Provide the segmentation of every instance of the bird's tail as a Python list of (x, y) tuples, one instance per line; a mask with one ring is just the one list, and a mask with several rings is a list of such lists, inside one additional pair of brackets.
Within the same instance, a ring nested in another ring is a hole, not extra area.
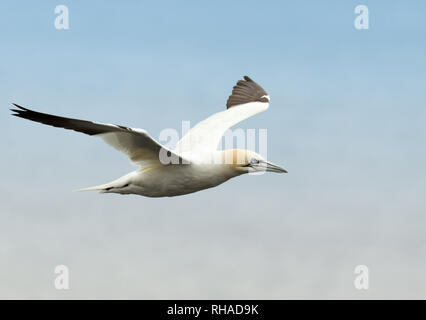
[(88, 191), (97, 191), (97, 190), (102, 192), (106, 192), (108, 190), (113, 187), (112, 183), (107, 183), (109, 184), (106, 184), (95, 186), (84, 188), (76, 190), (77, 192)]
[(135, 173), (130, 173), (118, 179), (108, 183), (96, 186), (80, 189), (75, 191), (99, 191), (102, 193), (109, 193), (113, 192), (118, 193), (126, 193), (131, 182), (131, 179), (134, 174)]

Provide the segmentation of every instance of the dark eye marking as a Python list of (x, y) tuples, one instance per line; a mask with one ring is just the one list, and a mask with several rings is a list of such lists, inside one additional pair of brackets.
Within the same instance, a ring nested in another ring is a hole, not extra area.
[(259, 164), (260, 161), (258, 159), (252, 158), (251, 157), (250, 164)]
[(258, 164), (261, 162), (257, 159), (253, 158), (251, 158), (248, 164), (247, 164), (242, 167), (249, 167), (256, 164)]

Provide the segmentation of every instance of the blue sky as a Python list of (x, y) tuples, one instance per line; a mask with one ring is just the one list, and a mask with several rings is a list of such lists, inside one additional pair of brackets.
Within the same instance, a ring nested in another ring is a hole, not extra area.
[[(296, 297), (426, 297), (424, 271), (425, 181), (426, 29), (426, 4), (422, 1), (219, 1), (155, 2), (129, 1), (125, 3), (98, 1), (1, 1), (0, 98), (3, 106), (1, 150), (2, 179), (0, 201), (0, 241), (2, 265), (0, 269), (0, 297), (83, 297), (216, 297), (220, 298), (253, 297), (287, 298)], [(12, 102), (50, 113), (144, 128), (156, 139), (163, 128), (180, 128), (182, 119), (193, 124), (222, 109), (235, 82), (246, 74), (262, 85), (272, 98), (270, 110), (244, 122), (242, 128), (268, 128), (268, 158), (289, 170), (289, 175), (268, 175), (237, 178), (217, 188), (178, 198), (164, 199), (73, 193), (78, 188), (105, 183), (133, 169), (126, 157), (96, 139), (72, 132), (46, 127), (9, 116), (8, 108)], [(368, 264), (376, 282), (369, 292), (360, 293), (352, 287), (353, 269), (356, 264)], [(53, 266), (64, 263), (69, 264), (75, 287), (66, 293), (52, 288)], [(69, 6), (70, 30), (56, 31), (54, 8), (61, 3)], [(361, 3), (369, 7), (369, 30), (354, 29), (354, 8)]]

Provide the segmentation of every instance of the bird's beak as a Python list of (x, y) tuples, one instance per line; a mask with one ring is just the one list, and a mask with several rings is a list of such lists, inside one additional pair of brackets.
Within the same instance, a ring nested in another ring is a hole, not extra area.
[(266, 171), (269, 172), (283, 173), (287, 173), (287, 171), (279, 166), (274, 164), (270, 162), (266, 162)]
[(287, 173), (287, 171), (286, 170), (271, 162), (263, 161), (262, 161), (258, 164), (251, 166), (257, 171), (275, 172), (278, 173)]

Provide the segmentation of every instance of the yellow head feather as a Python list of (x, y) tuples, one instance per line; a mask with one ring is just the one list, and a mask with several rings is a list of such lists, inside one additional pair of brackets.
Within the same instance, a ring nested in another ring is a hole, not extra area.
[(222, 164), (226, 164), (231, 165), (235, 167), (244, 166), (248, 164), (253, 154), (256, 154), (253, 152), (248, 150), (240, 149), (228, 149), (230, 150), (226, 150), (222, 151)]

